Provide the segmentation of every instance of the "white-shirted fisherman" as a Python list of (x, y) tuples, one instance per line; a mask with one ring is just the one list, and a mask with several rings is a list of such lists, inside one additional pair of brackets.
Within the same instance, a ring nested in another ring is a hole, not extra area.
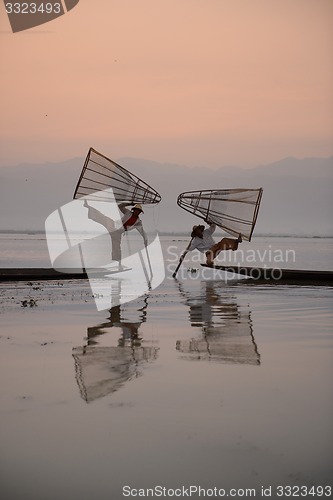
[(228, 250), (237, 251), (238, 246), (242, 241), (241, 232), (237, 239), (227, 238), (223, 238), (218, 242), (216, 243), (212, 236), (216, 228), (216, 224), (206, 221), (209, 226), (206, 230), (204, 225), (197, 225), (193, 226), (191, 235), (192, 239), (188, 247), (181, 257), (182, 261), (188, 251), (192, 251), (196, 249), (202, 253), (205, 253), (206, 257), (206, 265), (212, 266), (216, 257), (221, 251)]

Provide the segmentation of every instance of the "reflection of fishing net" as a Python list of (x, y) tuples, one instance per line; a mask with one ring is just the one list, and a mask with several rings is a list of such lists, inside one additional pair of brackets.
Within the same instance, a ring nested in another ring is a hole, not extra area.
[(187, 340), (177, 341), (176, 347), (178, 351), (182, 353), (181, 358), (188, 360), (202, 360), (230, 364), (241, 364), (260, 365), (260, 357), (248, 324), (243, 324), (234, 322), (229, 328), (225, 326), (211, 326), (206, 328), (206, 334), (198, 337)]
[(263, 189), (237, 189), (209, 190), (186, 192), (182, 193), (178, 196), (177, 203), (180, 207), (200, 218), (209, 220), (230, 234), (237, 236), (241, 233), (243, 238), (250, 241), (258, 215)]
[(157, 348), (149, 346), (141, 347), (101, 347), (91, 346), (89, 347), (78, 347), (73, 349), (73, 357), (75, 361), (75, 365), (76, 379), (80, 390), (81, 396), (86, 402), (91, 402), (114, 392), (121, 388), (126, 382), (141, 375), (139, 369), (140, 365), (153, 361), (157, 358)]
[(96, 151), (92, 148), (90, 148), (74, 194), (74, 199), (78, 199), (84, 197), (92, 201), (114, 201), (111, 193), (106, 190), (112, 188), (113, 195), (117, 203), (126, 202), (131, 203), (154, 204), (161, 202), (161, 197), (159, 193), (146, 183), (124, 168)]

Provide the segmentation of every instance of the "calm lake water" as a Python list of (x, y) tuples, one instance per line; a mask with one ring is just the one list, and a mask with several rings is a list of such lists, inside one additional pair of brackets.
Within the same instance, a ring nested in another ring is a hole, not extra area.
[[(251, 242), (244, 241), (237, 252), (222, 252), (218, 258), (220, 264), (240, 262), (249, 266), (257, 265), (262, 267), (266, 265), (272, 267), (325, 270), (333, 270), (333, 238), (297, 237), (258, 237), (254, 236)], [(43, 267), (52, 267), (49, 256), (47, 242), (44, 234), (16, 234), (0, 233), (0, 268)], [(188, 235), (162, 236), (160, 238), (165, 260), (171, 267), (175, 267), (179, 256), (186, 247), (190, 239)], [(188, 255), (187, 262), (198, 267), (200, 262), (204, 260), (202, 255), (197, 252), (193, 252)], [(65, 236), (54, 235), (51, 239), (60, 241), (64, 240)], [(220, 235), (216, 233), (215, 237), (216, 241)], [(136, 238), (130, 237), (135, 241), (141, 237)], [(109, 244), (106, 239), (105, 244)]]
[[(250, 285), (245, 280), (226, 282), (201, 275), (195, 255), (185, 264), (177, 280), (170, 278), (179, 254), (187, 245), (185, 237), (161, 237), (166, 264), (166, 278), (159, 287), (131, 302), (108, 310), (97, 311), (89, 284), (85, 280), (0, 284), (1, 401), (1, 497), (7, 499), (57, 500), (61, 498), (107, 500), (138, 496), (159, 496), (160, 488), (166, 487), (164, 498), (177, 496), (183, 487), (194, 498), (212, 497), (215, 489), (226, 496), (264, 498), (262, 487), (273, 498), (282, 498), (280, 486), (294, 488), (293, 492), (304, 498), (328, 497), (329, 490), (319, 490), (332, 483), (333, 435), (333, 380), (332, 288), (324, 286)], [(271, 265), (274, 258), (289, 255), (280, 266), (308, 269), (332, 269), (332, 239), (256, 238), (246, 248), (256, 250), (257, 263)], [(42, 236), (26, 236), (16, 245), (12, 236), (0, 240), (3, 267), (50, 267)]]

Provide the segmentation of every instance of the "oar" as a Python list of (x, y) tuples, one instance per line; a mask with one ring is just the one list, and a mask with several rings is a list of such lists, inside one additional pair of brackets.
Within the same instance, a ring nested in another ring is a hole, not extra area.
[(151, 278), (149, 279), (152, 279), (153, 275), (153, 273), (150, 260), (149, 253), (146, 245), (145, 249), (146, 247), (146, 252), (148, 264)]
[(192, 238), (185, 250), (181, 256), (178, 264), (172, 276), (174, 278), (175, 278), (180, 267), (185, 257), (188, 252), (188, 250), (192, 242), (193, 238)]

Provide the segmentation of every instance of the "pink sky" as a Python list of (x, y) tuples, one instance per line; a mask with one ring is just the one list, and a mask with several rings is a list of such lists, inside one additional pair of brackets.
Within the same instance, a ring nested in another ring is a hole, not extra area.
[(60, 161), (77, 156), (85, 156), (90, 146), (115, 159), (126, 156), (139, 157), (159, 161), (213, 167), (228, 165), (252, 166), (277, 160), (285, 157), (328, 156), (333, 154), (333, 28), (333, 1), (325, 0), (80, 0), (79, 4), (64, 16), (37, 28), (13, 34), (2, 2), (0, 6), (1, 108), (0, 166), (24, 162)]

